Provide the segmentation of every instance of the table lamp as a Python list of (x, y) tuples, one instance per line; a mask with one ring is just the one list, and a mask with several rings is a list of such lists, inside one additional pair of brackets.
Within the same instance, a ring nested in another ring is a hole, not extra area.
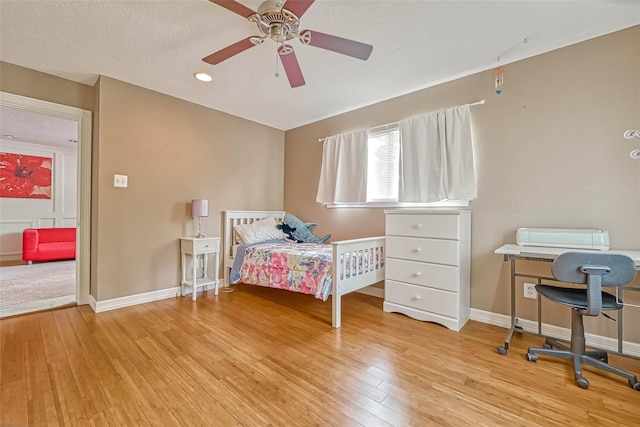
[(201, 230), (201, 217), (208, 217), (208, 200), (202, 199), (193, 199), (191, 202), (192, 217), (198, 217), (198, 233), (196, 237), (199, 238), (205, 237)]

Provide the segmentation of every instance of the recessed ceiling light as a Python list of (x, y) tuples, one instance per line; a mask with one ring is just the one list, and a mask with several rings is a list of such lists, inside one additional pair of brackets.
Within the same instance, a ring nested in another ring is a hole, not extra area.
[(199, 80), (205, 82), (211, 82), (213, 78), (208, 74), (203, 72), (199, 72), (194, 74), (194, 77)]

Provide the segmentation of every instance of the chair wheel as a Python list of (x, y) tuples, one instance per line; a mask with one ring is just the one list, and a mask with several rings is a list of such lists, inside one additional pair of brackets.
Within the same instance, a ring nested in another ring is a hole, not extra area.
[(531, 362), (535, 362), (539, 359), (538, 358), (537, 354), (531, 353), (527, 353), (526, 356), (527, 361)]
[(543, 344), (543, 348), (548, 349), (552, 349), (553, 347), (552, 345), (546, 342)]
[(514, 328), (514, 332), (518, 334), (523, 334), (524, 331), (522, 327), (520, 326), (515, 326)]
[(599, 360), (605, 363), (608, 363), (608, 355), (604, 355), (606, 356), (601, 357)]
[(507, 353), (507, 349), (503, 346), (497, 346), (496, 348), (499, 354), (502, 355), (506, 355)]
[(629, 383), (632, 388), (637, 391), (640, 391), (640, 381), (635, 381), (633, 384), (630, 379)]
[(588, 379), (584, 378), (580, 378), (576, 380), (576, 383), (579, 387), (583, 389), (587, 389), (589, 386), (590, 385)]

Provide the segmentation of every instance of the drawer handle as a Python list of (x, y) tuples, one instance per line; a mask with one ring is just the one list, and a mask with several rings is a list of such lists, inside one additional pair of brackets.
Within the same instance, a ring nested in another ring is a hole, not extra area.
[(414, 251), (417, 253), (420, 253), (422, 251), (421, 247), (417, 247)]
[(422, 227), (423, 226), (419, 223), (417, 224), (415, 224), (414, 227), (416, 230), (420, 230)]
[(419, 271), (417, 271), (414, 275), (414, 277), (419, 277), (423, 274)]
[(416, 296), (412, 298), (415, 301), (420, 301), (422, 299), (420, 295), (416, 295)]

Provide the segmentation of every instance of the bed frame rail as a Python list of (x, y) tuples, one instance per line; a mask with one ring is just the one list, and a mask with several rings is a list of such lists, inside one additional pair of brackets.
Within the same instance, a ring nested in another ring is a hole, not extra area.
[(385, 270), (385, 258), (384, 254), (385, 242), (385, 236), (374, 237), (333, 242), (333, 267), (332, 276), (333, 280), (332, 297), (332, 325), (336, 328), (340, 327), (341, 321), (341, 296), (384, 280)]

